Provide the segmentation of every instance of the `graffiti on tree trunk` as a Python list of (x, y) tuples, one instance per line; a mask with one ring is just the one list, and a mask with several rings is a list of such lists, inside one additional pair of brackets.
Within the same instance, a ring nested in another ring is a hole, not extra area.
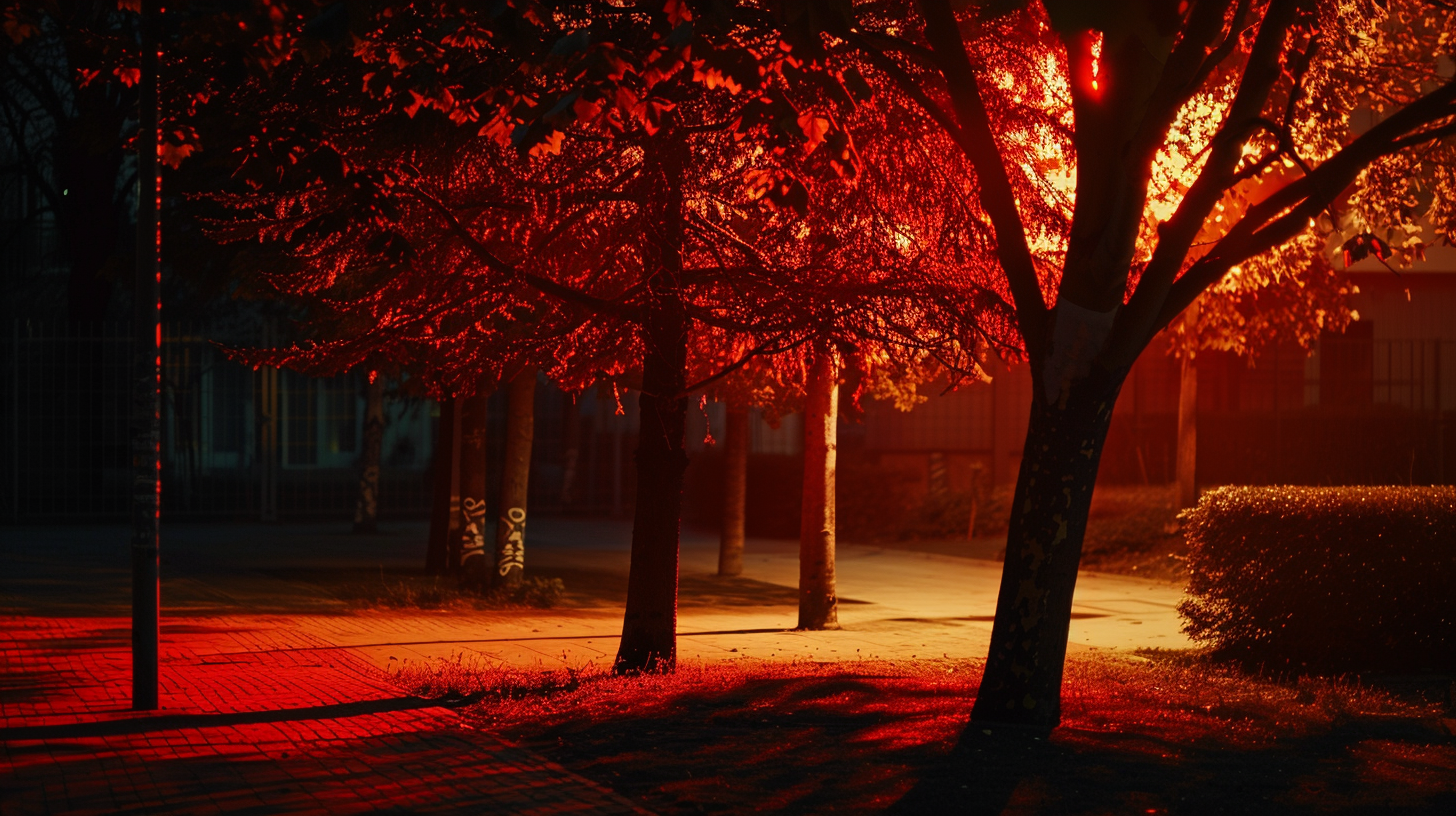
[(462, 566), (469, 563), (474, 557), (484, 557), (485, 540), (484, 535), (486, 504), (485, 500), (472, 497), (463, 497), (461, 504), (463, 520), (461, 562)]
[(498, 572), (501, 577), (505, 577), (513, 570), (524, 570), (524, 540), (526, 516), (525, 508), (511, 507), (501, 518), (499, 523), (505, 527), (505, 542), (499, 557)]

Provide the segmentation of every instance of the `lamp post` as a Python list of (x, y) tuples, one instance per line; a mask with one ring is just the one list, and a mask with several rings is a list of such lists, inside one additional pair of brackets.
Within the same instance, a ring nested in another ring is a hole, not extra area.
[(137, 249), (133, 303), (135, 351), (131, 426), (133, 471), (133, 529), (131, 548), (133, 572), (132, 647), (133, 670), (132, 707), (137, 710), (158, 709), (159, 663), (159, 553), (161, 470), (161, 444), (160, 198), (158, 95), (158, 20), (162, 11), (157, 0), (141, 0), (141, 30), (142, 74), (137, 141), (138, 161)]

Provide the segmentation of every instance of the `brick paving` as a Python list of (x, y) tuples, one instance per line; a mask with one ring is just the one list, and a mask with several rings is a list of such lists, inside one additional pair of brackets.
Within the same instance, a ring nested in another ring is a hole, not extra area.
[(630, 801), (531, 752), (464, 725), (454, 710), (435, 702), (402, 696), (372, 664), (302, 629), (288, 616), (234, 615), (173, 621), (163, 627), (161, 712), (130, 711), (129, 621), (117, 618), (0, 617), (0, 813), (239, 813), (468, 812), (537, 814), (644, 812)]

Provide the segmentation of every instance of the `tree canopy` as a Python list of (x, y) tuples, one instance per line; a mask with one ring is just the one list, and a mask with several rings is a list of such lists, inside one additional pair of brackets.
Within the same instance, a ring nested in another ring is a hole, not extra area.
[[(679, 437), (690, 348), (717, 356), (723, 368), (820, 338), (863, 338), (943, 356), (968, 372), (982, 349), (1030, 359), (1035, 389), (989, 663), (974, 718), (1055, 725), (1072, 592), (1099, 455), (1122, 378), (1149, 341), (1206, 290), (1225, 306), (1209, 311), (1236, 344), (1338, 321), (1342, 285), (1319, 256), (1332, 249), (1402, 261), (1451, 236), (1456, 93), (1448, 52), (1456, 23), (1445, 8), (1409, 0), (1194, 0), (1174, 4), (925, 0), (518, 2), (478, 11), (436, 2), (268, 6), (267, 35), (242, 59), (195, 49), (173, 95), (181, 145), (214, 149), (202, 124), (195, 146), (183, 118), (225, 103), (246, 143), (223, 149), (250, 187), (216, 199), (244, 218), (215, 226), (275, 239), (295, 265), (269, 273), (283, 290), (304, 293), (339, 322), (335, 350), (444, 348), (457, 337), (462, 369), (515, 348), (537, 355), (568, 386), (641, 367), (641, 386), (665, 438)], [(1300, 309), (1301, 321), (1264, 320), (1269, 302)], [(686, 460), (679, 444), (659, 453), (664, 475)]]

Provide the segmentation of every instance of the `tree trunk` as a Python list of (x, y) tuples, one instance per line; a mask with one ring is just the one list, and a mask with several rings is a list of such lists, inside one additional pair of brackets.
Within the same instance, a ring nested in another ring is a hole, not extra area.
[(483, 388), (461, 401), (459, 493), (460, 491), (460, 530), (457, 547), (459, 571), (462, 585), (481, 591), (489, 586), (489, 569), (485, 543), (487, 463), (486, 453), (489, 393)]
[(742, 573), (745, 531), (747, 465), (749, 444), (748, 409), (730, 407), (727, 412), (724, 440), (724, 470), (723, 503), (718, 576), (737, 576)]
[(495, 549), (496, 572), (493, 578), (497, 586), (511, 588), (519, 586), (523, 580), (529, 474), (534, 430), (534, 398), (536, 382), (536, 368), (528, 367), (513, 378), (508, 387), (507, 400), (506, 435), (500, 499), (500, 517), (498, 521)]
[[(1178, 504), (1180, 508), (1192, 507), (1197, 501), (1196, 478), (1197, 423), (1197, 391), (1198, 379), (1195, 349), (1190, 346), (1181, 360), (1177, 429), (1177, 454), (1176, 465)], [(1198, 300), (1194, 301), (1183, 313), (1185, 331), (1190, 338), (1195, 331), (1198, 318)]]
[(971, 717), (973, 724), (1003, 723), (1048, 731), (1059, 722), (1061, 685), (1075, 582), (1097, 470), (1115, 402), (1125, 371), (1112, 372), (1097, 368), (1062, 389), (1059, 401), (1049, 404), (1039, 381), (1035, 384), (1029, 425), (1015, 491), (1002, 577), (987, 664)]
[(370, 372), (366, 393), (366, 406), (361, 455), (359, 490), (353, 529), (357, 533), (377, 533), (378, 490), (385, 419), (383, 404), (383, 378), (376, 372)]
[(432, 575), (442, 575), (449, 570), (451, 543), (456, 537), (455, 517), (458, 512), (459, 497), (454, 488), (457, 474), (458, 438), (455, 432), (457, 420), (457, 400), (453, 398), (440, 399), (440, 410), (432, 465), (432, 490), (430, 527), (426, 558), (426, 572)]
[(818, 351), (815, 356), (806, 386), (803, 441), (804, 467), (799, 566), (799, 610), (798, 629), (815, 630), (838, 629), (835, 569), (835, 478), (837, 451), (837, 367), (830, 351)]
[(676, 137), (668, 136), (649, 147), (642, 204), (645, 215), (644, 263), (648, 270), (643, 373), (637, 457), (637, 486), (628, 591), (622, 636), (613, 670), (618, 674), (674, 670), (676, 655), (676, 627), (680, 522), (684, 475), (688, 461), (685, 445), (687, 401), (686, 396), (687, 319), (681, 292), (683, 217), (681, 180), (686, 148)]

